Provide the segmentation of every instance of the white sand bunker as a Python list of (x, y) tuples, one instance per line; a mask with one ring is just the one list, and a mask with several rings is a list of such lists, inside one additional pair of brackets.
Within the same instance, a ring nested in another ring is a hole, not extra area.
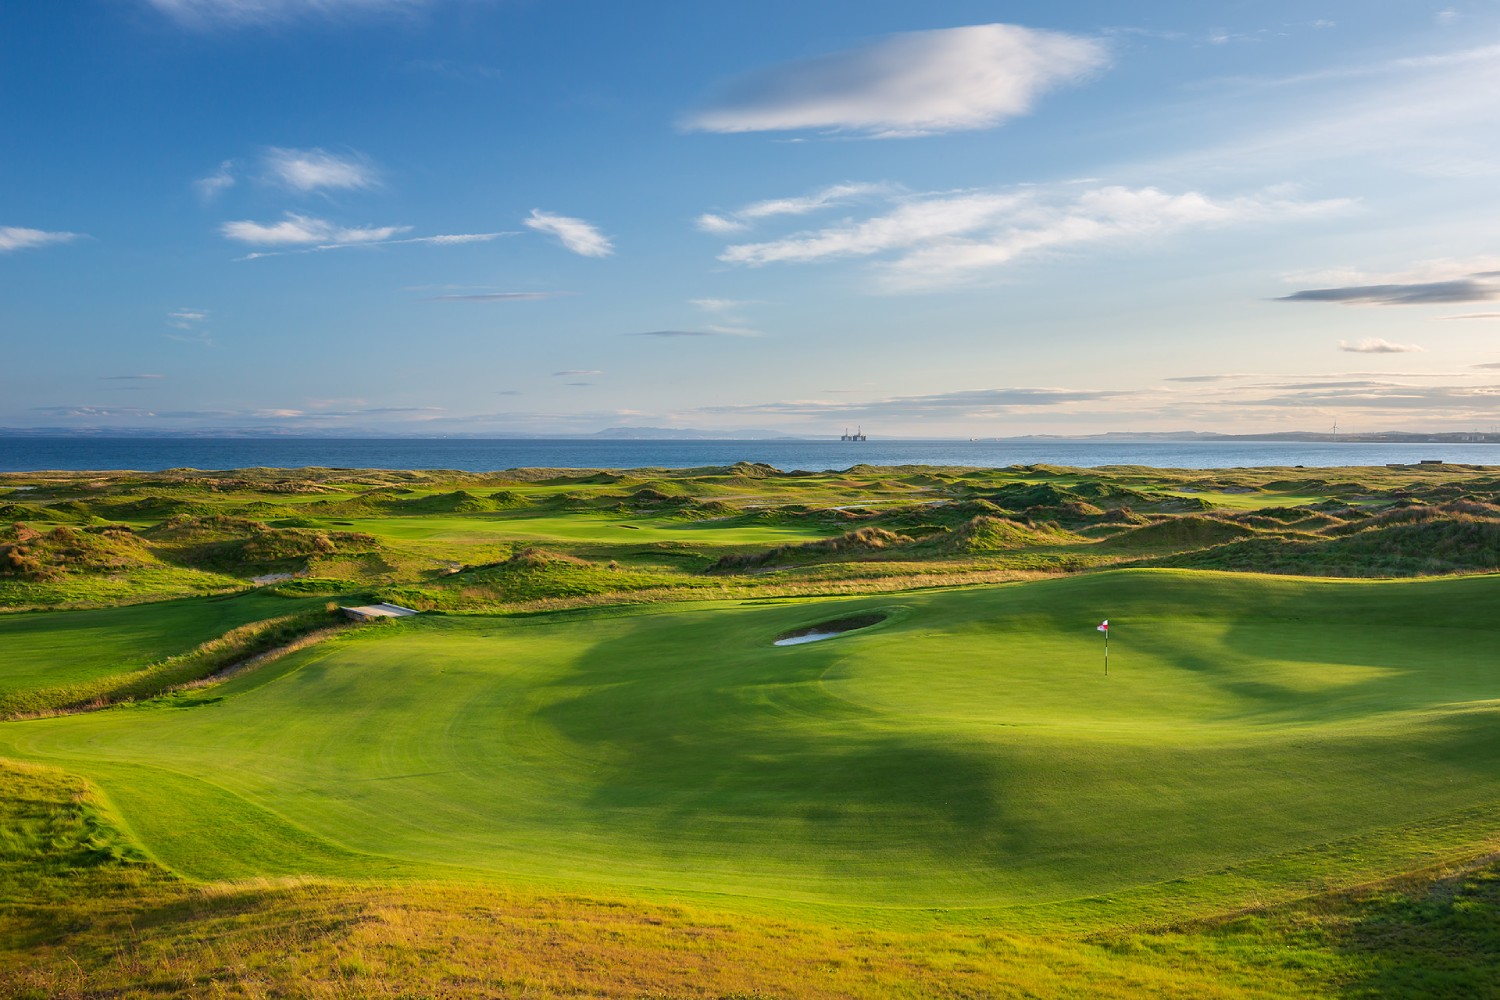
[(885, 620), (885, 614), (869, 614), (826, 622), (785, 633), (772, 642), (775, 646), (787, 646), (815, 642), (839, 636), (848, 632), (869, 627)]

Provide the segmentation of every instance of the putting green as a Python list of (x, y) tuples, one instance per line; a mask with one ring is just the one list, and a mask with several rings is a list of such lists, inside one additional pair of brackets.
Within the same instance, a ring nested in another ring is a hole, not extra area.
[[(1500, 577), (1354, 584), (1171, 571), (1123, 571), (1025, 584), (847, 600), (507, 618), (425, 618), (363, 631), (226, 684), (219, 700), (189, 708), (147, 707), (0, 725), (0, 754), (51, 762), (96, 780), (144, 846), (169, 866), (203, 879), (308, 873), (348, 876), (488, 872), (575, 886), (710, 893), (883, 907), (993, 906), (1090, 896), (1224, 868), (1480, 808), (1500, 816), (1500, 631), (1486, 611), (1500, 596)], [(877, 610), (884, 622), (825, 642), (774, 648), (772, 639), (792, 629)], [(1104, 677), (1098, 620), (1112, 620), (1110, 676)]]

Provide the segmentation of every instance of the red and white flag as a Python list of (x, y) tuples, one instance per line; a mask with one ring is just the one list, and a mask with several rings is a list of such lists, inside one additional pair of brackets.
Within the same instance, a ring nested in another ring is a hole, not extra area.
[(1097, 626), (1097, 630), (1103, 632), (1107, 633), (1109, 628), (1109, 623), (1107, 619)]

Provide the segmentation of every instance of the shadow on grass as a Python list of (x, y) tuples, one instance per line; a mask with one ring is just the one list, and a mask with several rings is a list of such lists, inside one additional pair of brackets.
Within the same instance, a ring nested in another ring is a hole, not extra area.
[(1493, 863), (1487, 868), (1410, 890), (1383, 892), (1362, 902), (1334, 943), (1337, 950), (1360, 970), (1342, 985), (1343, 996), (1365, 998), (1495, 997), (1500, 979), (1500, 871)]
[(597, 770), (589, 803), (605, 826), (631, 825), (667, 851), (710, 843), (715, 851), (741, 847), (761, 858), (783, 857), (817, 865), (832, 875), (850, 875), (852, 865), (942, 860), (953, 866), (1004, 866), (1006, 856), (1024, 852), (1031, 836), (1004, 812), (1005, 762), (992, 745), (946, 741), (827, 695), (818, 680), (845, 653), (800, 647), (793, 653), (747, 661), (730, 654), (692, 668), (657, 673), (606, 643), (580, 659), (577, 672), (562, 682), (577, 693), (544, 709), (544, 721), (609, 763)]

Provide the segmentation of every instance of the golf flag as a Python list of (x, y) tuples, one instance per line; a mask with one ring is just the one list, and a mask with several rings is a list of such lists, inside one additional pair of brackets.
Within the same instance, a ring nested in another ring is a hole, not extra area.
[(1103, 632), (1107, 634), (1109, 626), (1108, 620), (1106, 618), (1101, 624), (1097, 626), (1097, 630)]

